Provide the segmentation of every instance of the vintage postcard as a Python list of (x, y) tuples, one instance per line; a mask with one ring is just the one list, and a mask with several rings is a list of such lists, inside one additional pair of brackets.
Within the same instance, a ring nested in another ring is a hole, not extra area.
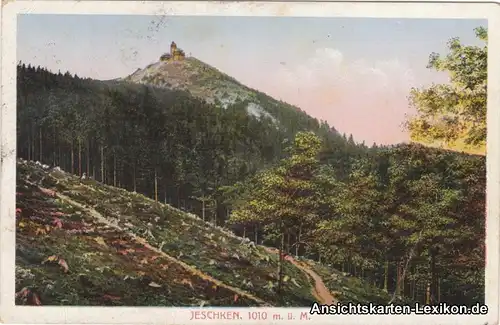
[(330, 3), (11, 1), (2, 7), (1, 124), (1, 320), (6, 323), (293, 324), (498, 324), (499, 289), (500, 145), (500, 7), (490, 3)]

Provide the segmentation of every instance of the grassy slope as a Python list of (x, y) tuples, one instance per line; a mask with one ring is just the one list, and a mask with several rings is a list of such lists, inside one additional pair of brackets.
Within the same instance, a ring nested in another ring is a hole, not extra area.
[[(43, 305), (111, 305), (134, 306), (251, 306), (262, 305), (264, 301), (274, 306), (282, 305), (276, 293), (278, 258), (261, 247), (253, 248), (241, 243), (242, 239), (225, 230), (204, 222), (197, 217), (163, 204), (156, 203), (142, 195), (105, 185), (92, 180), (84, 180), (60, 171), (43, 169), (35, 163), (18, 163), (17, 206), (22, 212), (17, 216), (16, 257), (16, 292), (26, 287), (38, 294)], [(286, 281), (282, 295), (286, 306), (307, 306), (312, 303), (311, 284), (303, 272), (288, 262), (285, 267)], [(359, 293), (354, 300), (363, 301), (367, 299), (388, 302), (387, 295), (358, 281), (352, 289)], [(68, 263), (68, 273), (56, 261), (42, 262), (54, 255)], [(135, 240), (133, 236), (138, 236), (146, 240), (152, 247)], [(95, 213), (105, 218), (106, 222), (96, 220)], [(73, 201), (59, 198), (61, 194)], [(338, 281), (347, 281), (341, 275)], [(363, 297), (365, 290), (370, 296)], [(188, 268), (182, 266), (180, 262), (187, 264)], [(19, 299), (17, 303), (27, 303)]]

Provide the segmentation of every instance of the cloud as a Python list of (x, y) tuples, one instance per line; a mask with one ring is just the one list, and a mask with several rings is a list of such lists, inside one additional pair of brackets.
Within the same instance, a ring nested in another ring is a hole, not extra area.
[(397, 58), (391, 58), (381, 61), (365, 59), (351, 60), (345, 57), (341, 51), (331, 48), (318, 48), (308, 59), (297, 65), (281, 65), (273, 71), (269, 71), (269, 79), (265, 86), (260, 88), (268, 91), (273, 95), (302, 108), (312, 115), (320, 119), (326, 120), (341, 132), (352, 133), (357, 141), (366, 141), (368, 145), (374, 142), (384, 144), (400, 142), (409, 139), (400, 127), (409, 111), (407, 97), (410, 89), (415, 83), (414, 73), (407, 63)]

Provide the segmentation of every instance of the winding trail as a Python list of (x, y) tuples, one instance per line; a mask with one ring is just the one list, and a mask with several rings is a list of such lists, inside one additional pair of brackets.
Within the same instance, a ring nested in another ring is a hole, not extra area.
[[(329, 305), (337, 303), (338, 300), (334, 297), (330, 291), (326, 286), (323, 281), (321, 277), (308, 266), (304, 263), (299, 262), (292, 257), (288, 255), (284, 260), (288, 261), (301, 270), (310, 279), (314, 280), (314, 285), (311, 291), (312, 294), (320, 304), (327, 304)], [(279, 251), (273, 248), (265, 247), (267, 252), (275, 254), (279, 254)]]
[(226, 284), (212, 277), (207, 274), (193, 268), (189, 265), (169, 255), (157, 248), (150, 245), (146, 239), (138, 236), (133, 233), (122, 228), (118, 225), (110, 221), (99, 212), (91, 207), (87, 207), (67, 196), (53, 190), (47, 189), (28, 181), (32, 185), (36, 186), (44, 193), (52, 192), (54, 196), (86, 212), (99, 222), (127, 234), (137, 242), (141, 244), (145, 247), (161, 255), (172, 262), (176, 263), (189, 272), (196, 275), (202, 279), (207, 280), (221, 287), (231, 291), (241, 296), (252, 300), (263, 306), (272, 306), (272, 305), (249, 293), (240, 289)]
[[(181, 266), (189, 272), (213, 283), (220, 287), (225, 288), (239, 295), (255, 301), (263, 306), (272, 306), (272, 305), (249, 293), (240, 289), (226, 284), (202, 272), (193, 268), (189, 265), (169, 255), (157, 248), (150, 245), (146, 239), (140, 237), (129, 231), (122, 228), (117, 224), (110, 221), (99, 212), (91, 207), (86, 206), (59, 192), (54, 190), (45, 188), (32, 182), (28, 181), (26, 182), (39, 188), (42, 192), (58, 198), (86, 212), (99, 222), (123, 232), (129, 235), (137, 242), (141, 244), (145, 247), (163, 256), (169, 260)], [(303, 272), (308, 278), (314, 280), (314, 285), (310, 292), (320, 304), (334, 304), (338, 301), (329, 290), (324, 283), (321, 277), (306, 264), (296, 260), (292, 256), (288, 256), (284, 259), (288, 261)], [(279, 254), (278, 249), (262, 246), (268, 253), (275, 254)]]
[(299, 262), (292, 258), (290, 258), (289, 261), (304, 272), (311, 278), (312, 278), (315, 283), (314, 288), (313, 286), (312, 292), (313, 296), (322, 304), (326, 304), (330, 305), (338, 302), (337, 301), (323, 282), (322, 278), (309, 267)]
[[(269, 305), (260, 299), (246, 292), (234, 287), (224, 284), (208, 275), (193, 269), (190, 266), (149, 245), (146, 240), (122, 229), (117, 225), (111, 223), (97, 211), (91, 208), (86, 208), (74, 200), (59, 193), (55, 194), (69, 202), (87, 211), (100, 221), (114, 227), (118, 227), (120, 230), (129, 234), (137, 241), (149, 248), (159, 253), (180, 264), (185, 268), (193, 272), (195, 272), (200, 276), (216, 283), (220, 286), (223, 286), (241, 295), (263, 304)], [(287, 256), (286, 260), (290, 262), (304, 273), (305, 273), (308, 278), (314, 280), (314, 285), (311, 291), (316, 300), (322, 304), (328, 304), (328, 305), (336, 303), (337, 301), (324, 283), (321, 277), (306, 264), (296, 260), (292, 256)], [(264, 246), (265, 250), (269, 253), (274, 254), (280, 253), (277, 249)], [(88, 187), (85, 183), (81, 185)]]

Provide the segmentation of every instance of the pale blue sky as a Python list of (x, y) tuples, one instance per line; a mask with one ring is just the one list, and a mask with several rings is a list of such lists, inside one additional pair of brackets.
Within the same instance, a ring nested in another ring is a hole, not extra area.
[(342, 132), (353, 133), (355, 139), (381, 143), (392, 143), (404, 141), (408, 138), (400, 126), (409, 110), (406, 99), (410, 88), (446, 80), (445, 76), (425, 69), (430, 52), (446, 53), (446, 42), (452, 37), (459, 37), (466, 43), (479, 45), (474, 36), (473, 28), (480, 26), (488, 27), (486, 20), (457, 20), (334, 18), (253, 17), (121, 16), (99, 15), (20, 15), (18, 21), (18, 60), (46, 67), (55, 72), (68, 70), (81, 76), (102, 79), (122, 77), (157, 60), (162, 53), (168, 51), (170, 42), (174, 40), (185, 52), (216, 67), (248, 85), (303, 108), (315, 117), (326, 120)]

